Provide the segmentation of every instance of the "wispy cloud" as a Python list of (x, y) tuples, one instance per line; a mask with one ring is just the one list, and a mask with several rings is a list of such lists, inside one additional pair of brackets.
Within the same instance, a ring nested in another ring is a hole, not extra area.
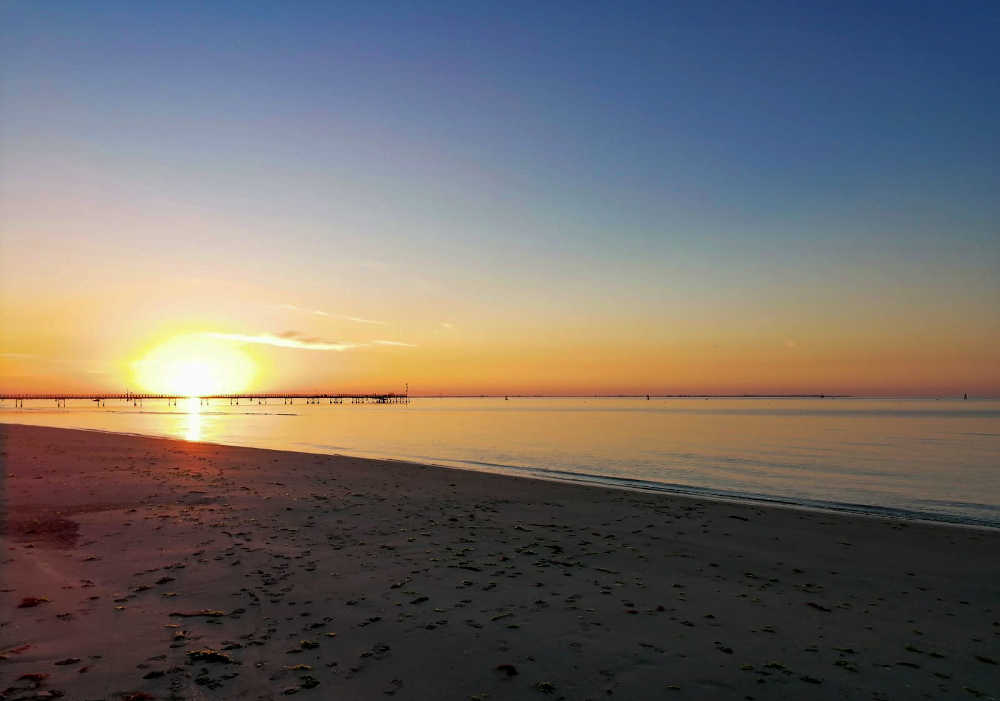
[(23, 353), (7, 352), (0, 352), (0, 357), (11, 358), (17, 358), (19, 359), (32, 358), (36, 356), (32, 354)]
[(385, 325), (386, 322), (358, 317), (349, 315), (334, 313), (321, 310), (304, 308), (291, 304), (279, 304), (274, 306), (278, 308), (316, 316), (335, 318), (350, 321), (357, 323), (376, 325)]
[(291, 304), (276, 304), (278, 305), (273, 305), (275, 308), (293, 311), (301, 313), (327, 317), (332, 315), (330, 313), (320, 310), (316, 310), (304, 308)]
[(366, 324), (379, 325), (386, 325), (387, 322), (367, 319), (356, 317), (344, 315), (332, 314), (331, 316), (347, 320), (358, 323)]
[(397, 341), (385, 340), (375, 340), (371, 343), (378, 345), (387, 346), (412, 347), (416, 347), (416, 345), (414, 344)]
[(345, 351), (360, 347), (364, 345), (350, 342), (339, 342), (329, 341), (314, 337), (306, 336), (294, 331), (287, 331), (280, 334), (259, 334), (255, 335), (209, 332), (205, 335), (219, 339), (289, 348), (326, 351)]
[(451, 330), (455, 328), (455, 327), (454, 323), (445, 321), (443, 321), (439, 323), (443, 328)]

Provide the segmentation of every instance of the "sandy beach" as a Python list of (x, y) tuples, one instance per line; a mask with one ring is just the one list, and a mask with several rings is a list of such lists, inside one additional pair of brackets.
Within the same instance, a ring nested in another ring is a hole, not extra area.
[(0, 425), (0, 543), (0, 699), (267, 699), (296, 694), (304, 698), (579, 699), (997, 698), (1000, 687), (1000, 532), (647, 494), (400, 463), (233, 447), (59, 429)]

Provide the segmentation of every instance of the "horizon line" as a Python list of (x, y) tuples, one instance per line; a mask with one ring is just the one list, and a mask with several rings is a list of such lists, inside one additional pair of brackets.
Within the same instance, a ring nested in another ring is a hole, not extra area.
[(338, 396), (388, 396), (431, 399), (438, 398), (637, 398), (661, 399), (682, 398), (778, 398), (823, 399), (868, 398), (874, 399), (911, 398), (941, 399), (945, 398), (1000, 399), (1000, 393), (972, 394), (965, 392), (925, 393), (832, 393), (810, 392), (765, 392), (729, 393), (724, 392), (644, 393), (530, 393), (478, 392), (472, 393), (422, 392), (417, 394), (395, 391), (332, 392), (318, 391), (274, 391), (220, 392), (201, 394), (193, 394), (154, 392), (137, 392), (126, 390), (113, 392), (0, 392), (0, 400), (26, 399), (30, 400), (63, 399), (117, 398), (125, 396), (139, 398), (254, 398), (268, 396), (278, 398), (283, 396), (296, 398)]

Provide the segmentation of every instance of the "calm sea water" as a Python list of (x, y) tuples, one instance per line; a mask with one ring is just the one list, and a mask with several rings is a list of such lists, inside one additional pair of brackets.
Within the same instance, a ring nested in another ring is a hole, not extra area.
[(0, 422), (89, 429), (297, 451), (401, 459), (480, 470), (680, 492), (1000, 526), (1000, 401), (845, 399), (532, 399), (415, 399), (408, 405), (305, 405), (301, 399), (289, 407), (278, 401), (233, 407), (223, 400), (202, 408), (196, 399), (172, 408), (164, 402), (146, 402), (142, 409), (111, 401), (104, 409), (82, 400), (56, 410), (52, 402), (27, 402), (24, 410), (0, 405)]

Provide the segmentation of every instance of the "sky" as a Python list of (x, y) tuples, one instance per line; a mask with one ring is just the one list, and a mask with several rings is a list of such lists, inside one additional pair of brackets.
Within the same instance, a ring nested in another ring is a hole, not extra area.
[(1000, 7), (995, 2), (345, 3), (13, 2), (0, 3), (0, 391), (395, 391), (408, 384), (413, 394), (802, 393), (1000, 395), (1000, 67)]

